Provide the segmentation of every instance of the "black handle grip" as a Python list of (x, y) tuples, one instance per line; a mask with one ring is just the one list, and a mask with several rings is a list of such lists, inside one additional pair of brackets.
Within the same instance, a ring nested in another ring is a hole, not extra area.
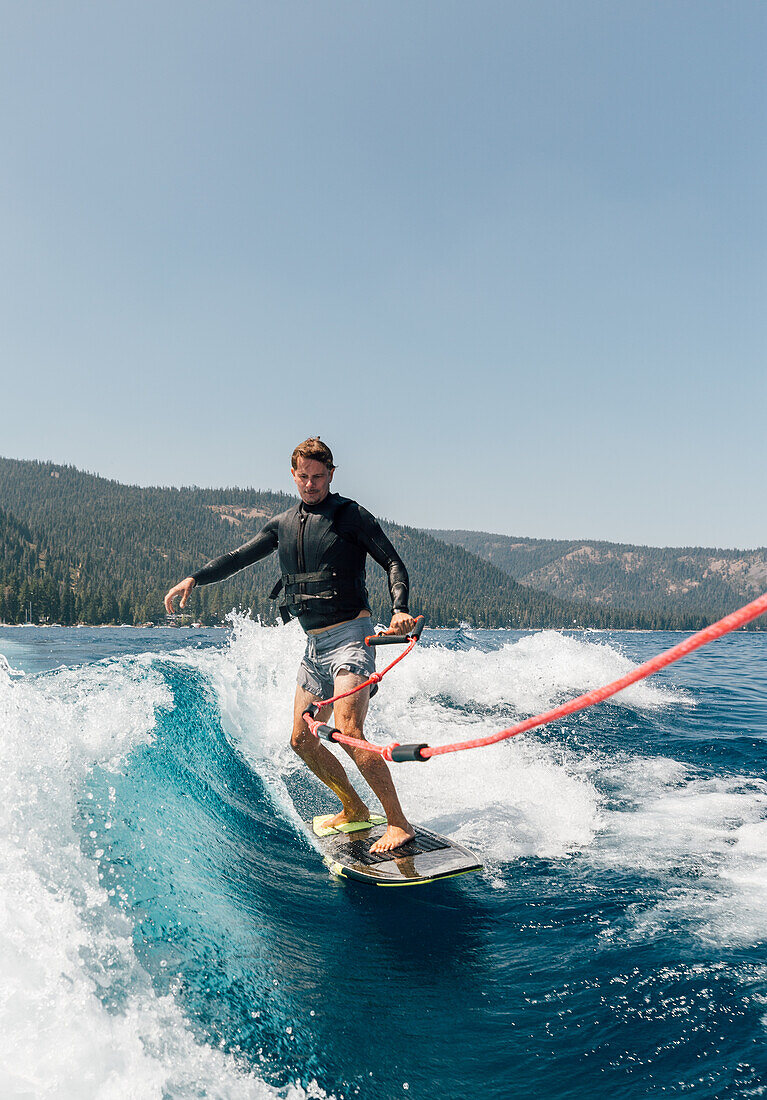
[(376, 634), (365, 639), (368, 646), (375, 646), (399, 644), (404, 644), (410, 641), (409, 636), (403, 635), (390, 635)]
[(425, 625), (425, 616), (418, 616), (416, 620), (416, 625), (412, 632), (408, 635), (399, 635), (377, 634), (366, 637), (365, 641), (368, 646), (372, 646), (408, 643), (414, 636), (418, 640)]
[(320, 724), (315, 728), (315, 732), (318, 737), (330, 742), (335, 742), (335, 734), (341, 733), (337, 728), (324, 724)]
[(430, 758), (422, 755), (422, 750), (430, 747), (425, 743), (418, 743), (416, 744), (399, 744), (394, 746), (391, 750), (391, 760), (394, 762), (410, 762), (414, 761), (423, 762), (427, 762)]

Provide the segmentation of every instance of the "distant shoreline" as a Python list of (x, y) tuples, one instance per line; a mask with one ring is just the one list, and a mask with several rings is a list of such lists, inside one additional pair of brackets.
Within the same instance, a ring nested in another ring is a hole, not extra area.
[(213, 624), (195, 627), (190, 624), (180, 624), (158, 623), (151, 626), (127, 624), (121, 624), (79, 623), (75, 624), (47, 623), (10, 623), (0, 622), (0, 628), (9, 629), (23, 629), (27, 628), (40, 629), (118, 629), (144, 630), (155, 629), (197, 630), (209, 630), (213, 629), (230, 630), (231, 626), (224, 624)]
[[(620, 633), (652, 634), (665, 633), (690, 635), (697, 632), (692, 629), (664, 628), (653, 629), (649, 628), (569, 626), (511, 627), (452, 627), (438, 626), (427, 628), (430, 632), (463, 630), (474, 631), (506, 631), (532, 634), (548, 631), (559, 633), (615, 634)], [(150, 627), (145, 625), (82, 623), (68, 625), (56, 623), (37, 624), (33, 623), (25, 623), (17, 624), (0, 622), (0, 629), (22, 630), (27, 629), (56, 629), (141, 630), (162, 629), (185, 630), (217, 630), (230, 631), (233, 627), (228, 624), (215, 624), (196, 627), (186, 624), (157, 623)], [(752, 634), (767, 633), (767, 628), (759, 630), (748, 630), (742, 627), (732, 633), (747, 633)], [(280, 627), (281, 623), (265, 624), (260, 624), (274, 630)]]

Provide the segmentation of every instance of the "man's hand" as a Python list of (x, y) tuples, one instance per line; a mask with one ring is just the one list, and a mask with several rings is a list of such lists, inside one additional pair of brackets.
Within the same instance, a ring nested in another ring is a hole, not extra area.
[(195, 586), (195, 581), (192, 577), (188, 577), (168, 591), (164, 599), (164, 603), (166, 611), (169, 615), (175, 614), (174, 600), (177, 596), (181, 595), (180, 608), (185, 608), (190, 592)]
[(389, 628), (382, 633), (388, 635), (407, 635), (415, 628), (416, 620), (406, 612), (394, 612), (391, 621)]

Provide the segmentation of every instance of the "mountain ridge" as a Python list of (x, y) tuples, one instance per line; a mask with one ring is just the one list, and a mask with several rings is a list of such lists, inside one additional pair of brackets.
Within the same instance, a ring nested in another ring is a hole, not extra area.
[(707, 615), (718, 619), (767, 590), (767, 548), (743, 550), (708, 547), (654, 547), (589, 539), (571, 540), (536, 539), (465, 530), (431, 529), (431, 535), (464, 548), (496, 566), (518, 581), (557, 596), (566, 591), (569, 598), (602, 605), (663, 615)]

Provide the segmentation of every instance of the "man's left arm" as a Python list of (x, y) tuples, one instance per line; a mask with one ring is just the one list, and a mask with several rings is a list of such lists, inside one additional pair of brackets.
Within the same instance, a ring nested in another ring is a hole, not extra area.
[(392, 616), (390, 626), (384, 633), (389, 634), (408, 634), (415, 626), (415, 620), (408, 611), (409, 581), (408, 573), (404, 563), (374, 516), (358, 504), (359, 525), (356, 533), (358, 542), (387, 573), (389, 590), (392, 602)]

